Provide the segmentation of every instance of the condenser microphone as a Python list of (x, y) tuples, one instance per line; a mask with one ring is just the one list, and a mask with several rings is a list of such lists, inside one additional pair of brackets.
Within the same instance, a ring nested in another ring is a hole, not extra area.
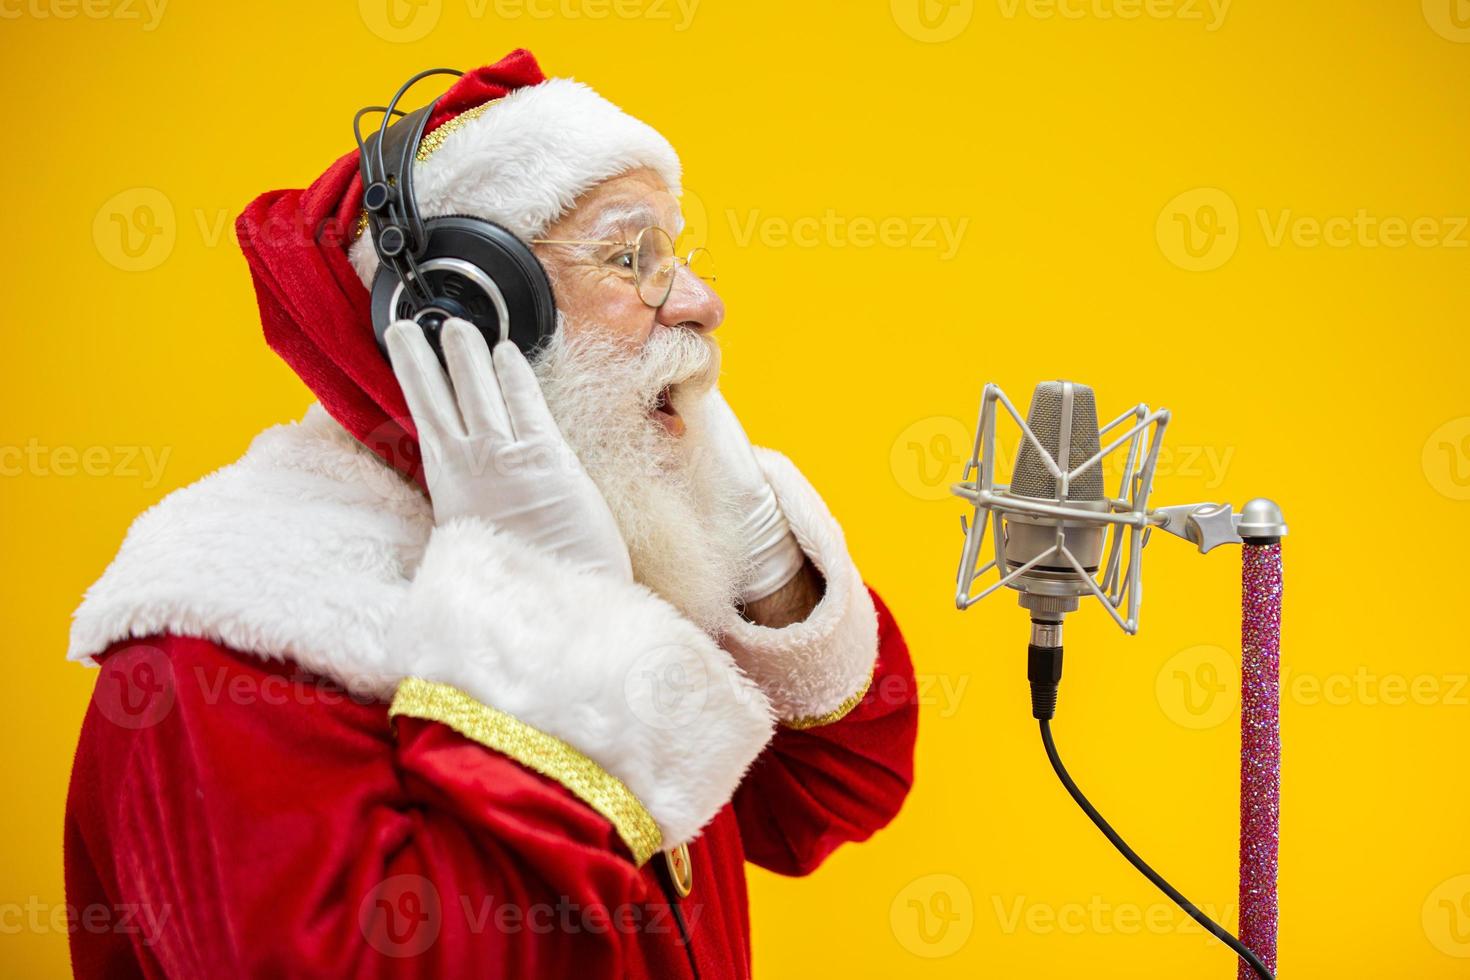
[[(1141, 557), (1151, 531), (1161, 531), (1188, 540), (1202, 553), (1242, 539), (1281, 534), (1278, 508), (1267, 499), (1254, 500), (1239, 514), (1227, 504), (1203, 503), (1150, 508), (1153, 480), (1170, 412), (1138, 403), (1100, 426), (1094, 391), (1087, 385), (1066, 381), (1047, 381), (1037, 385), (1025, 420), (998, 385), (985, 385), (973, 452), (955, 493), (975, 505), (969, 520), (960, 519), (966, 537), (957, 576), (956, 605), (965, 610), (1003, 587), (1016, 591), (1034, 623), (1055, 623), (1057, 641), (1063, 615), (1079, 608), (1080, 599), (1091, 595), (1126, 633), (1136, 633), (1142, 592)], [(1007, 414), (1020, 430), (1021, 438), (1009, 482), (998, 471), (997, 422)], [(1117, 452), (1123, 459), (1112, 494), (1106, 486), (1104, 460)], [(977, 589), (977, 584), (991, 572), (999, 572), (995, 581)], [(994, 556), (982, 561), (987, 546)]]
[[(1012, 497), (1102, 514), (1110, 509), (1104, 493), (1099, 426), (1094, 391), (1089, 386), (1067, 381), (1045, 381), (1035, 387), (1025, 423), (1030, 436), (1022, 438), (1010, 484), (1003, 492)], [(1087, 589), (1072, 564), (1064, 560), (1056, 544), (1062, 543), (1089, 576), (1097, 574), (1108, 528), (1102, 523), (1045, 513), (1009, 512), (1001, 522), (1005, 562), (1016, 567), (1031, 566), (1010, 585), (1021, 593), (1020, 604), (1040, 619), (1058, 622), (1062, 613), (1074, 611)]]

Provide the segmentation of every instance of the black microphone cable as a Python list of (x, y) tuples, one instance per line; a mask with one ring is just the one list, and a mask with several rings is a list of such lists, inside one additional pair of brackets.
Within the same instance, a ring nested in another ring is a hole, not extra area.
[(1061, 623), (1033, 620), (1033, 641), (1028, 648), (1028, 678), (1030, 682), (1033, 717), (1039, 721), (1042, 742), (1053, 769), (1071, 797), (1116, 849), (1142, 874), (1194, 920), (1248, 963), (1260, 980), (1274, 980), (1273, 976), (1258, 956), (1237, 938), (1206, 915), (1143, 860), (1111, 826), (1085, 796), (1065, 768), (1057, 751), (1050, 724), (1055, 712), (1057, 691), (1062, 671)]

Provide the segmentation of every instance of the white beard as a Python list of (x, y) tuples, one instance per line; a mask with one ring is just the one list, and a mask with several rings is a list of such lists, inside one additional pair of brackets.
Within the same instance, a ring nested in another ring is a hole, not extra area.
[[(562, 433), (609, 505), (629, 550), (634, 576), (711, 635), (719, 635), (749, 573), (740, 532), (740, 518), (714, 465), (700, 465), (715, 450), (707, 443), (701, 404), (718, 379), (721, 352), (713, 340), (686, 329), (657, 327), (642, 350), (629, 351), (594, 324), (569, 331), (563, 314), (558, 314), (558, 331), (532, 364), (549, 408)], [(676, 438), (650, 415), (660, 392), (671, 384), (670, 402), (685, 421), (686, 431)]]

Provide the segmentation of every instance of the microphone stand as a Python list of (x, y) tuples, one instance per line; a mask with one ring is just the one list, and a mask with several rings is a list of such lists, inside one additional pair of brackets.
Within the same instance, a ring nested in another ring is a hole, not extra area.
[[(1242, 544), (1242, 592), (1240, 718), (1239, 939), (1274, 976), (1277, 962), (1278, 910), (1278, 864), (1281, 746), (1280, 734), (1280, 651), (1283, 578), (1282, 539), (1288, 532), (1280, 507), (1268, 498), (1254, 498), (1235, 516), (1226, 505), (1189, 505), (1161, 508), (1162, 529), (1194, 542), (1203, 554), (1219, 544)], [(1252, 980), (1258, 973), (1243, 959), (1238, 963), (1238, 980)]]
[[(1281, 751), (1279, 713), (1280, 630), (1283, 577), (1281, 537), (1287, 532), (1280, 510), (1271, 501), (1259, 500), (1249, 503), (1237, 529), (1242, 536), (1241, 719), (1239, 898), (1240, 938), (1274, 974), (1276, 970), (1278, 913), (1277, 890)], [(1248, 964), (1240, 962), (1237, 980), (1248, 980), (1253, 975)]]
[[(1239, 955), (1238, 980), (1274, 978), (1277, 958), (1277, 891), (1280, 771), (1279, 676), (1282, 579), (1281, 538), (1288, 532), (1279, 506), (1265, 497), (1249, 501), (1238, 515), (1228, 504), (1201, 503), (1151, 508), (1148, 501), (1168, 412), (1138, 405), (1099, 430), (1097, 443), (1121, 428), (1122, 433), (1078, 466), (1070, 450), (1077, 385), (1062, 381), (1060, 391), (1039, 384), (1031, 409), (1052, 437), (1045, 444), (997, 385), (985, 385), (973, 456), (953, 493), (974, 504), (973, 521), (960, 520), (966, 538), (957, 576), (956, 605), (962, 611), (1004, 587), (1016, 589), (1033, 622), (1027, 662), (1032, 707), (1050, 763), (1067, 792), (1122, 855), (1196, 921)], [(1063, 765), (1051, 732), (1063, 662), (1062, 621), (1084, 595), (1094, 596), (1128, 635), (1138, 631), (1141, 551), (1154, 529), (1191, 541), (1202, 554), (1222, 544), (1242, 544), (1242, 654), (1239, 881), (1239, 939), (1209, 918), (1134, 852), (1083, 794)], [(995, 482), (996, 421), (1001, 409), (1019, 425), (1026, 448), (1035, 449), (1025, 493)], [(1069, 496), (1070, 483), (1113, 451), (1127, 449), (1121, 493), (1100, 510), (1077, 505)], [(1073, 550), (1086, 544), (1088, 528), (1113, 527), (1111, 550), (1097, 579), (1095, 562), (1084, 564)], [(1055, 481), (1056, 499), (1039, 499), (1034, 493), (1035, 478)], [(993, 531), (994, 558), (980, 564), (987, 529)], [(1019, 528), (1016, 561), (1005, 553), (1012, 526)], [(1053, 543), (1034, 539), (1037, 524), (1055, 528)], [(974, 583), (993, 569), (1000, 577), (975, 593)]]

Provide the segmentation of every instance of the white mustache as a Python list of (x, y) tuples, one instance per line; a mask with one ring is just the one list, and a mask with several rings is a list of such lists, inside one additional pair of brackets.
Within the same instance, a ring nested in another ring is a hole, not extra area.
[[(532, 361), (554, 416), (571, 439), (579, 454), (601, 451), (601, 446), (581, 444), (577, 436), (584, 432), (609, 432), (618, 419), (627, 419), (631, 425), (651, 424), (649, 417), (667, 388), (669, 403), (683, 415), (715, 387), (721, 370), (721, 349), (712, 336), (682, 327), (656, 327), (642, 347), (631, 347), (614, 332), (593, 322), (571, 322), (559, 313), (559, 328), (550, 345)], [(660, 426), (652, 428), (661, 446), (668, 438)]]
[(711, 338), (686, 329), (676, 328), (657, 332), (638, 355), (639, 369), (635, 389), (651, 411), (660, 392), (667, 388), (678, 388), (681, 394), (699, 393), (709, 390), (717, 380), (720, 367), (720, 348)]

